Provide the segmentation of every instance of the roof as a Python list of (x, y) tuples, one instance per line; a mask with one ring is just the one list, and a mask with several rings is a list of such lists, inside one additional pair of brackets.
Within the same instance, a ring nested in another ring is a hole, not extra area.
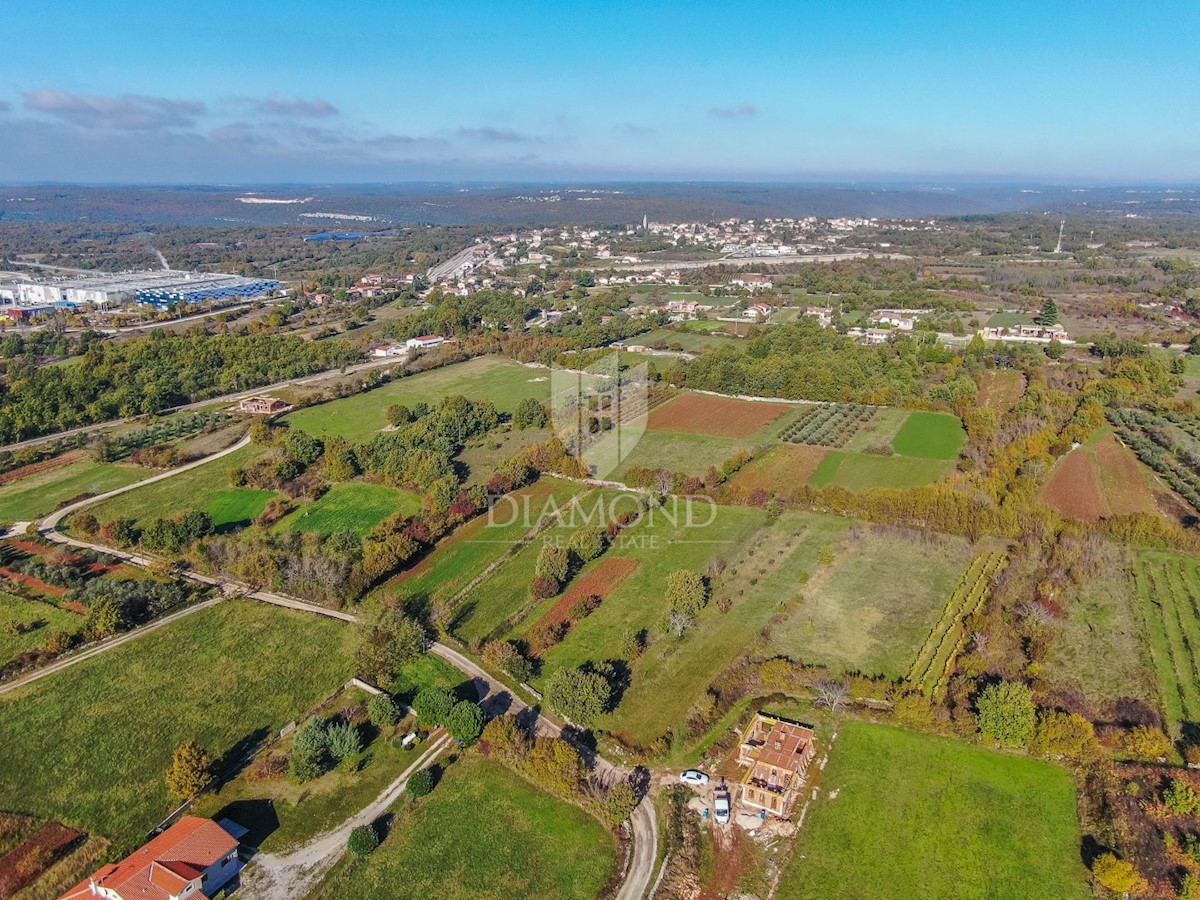
[[(213, 820), (187, 815), (120, 862), (102, 867), (89, 878), (64, 895), (63, 900), (95, 896), (91, 892), (92, 881), (127, 900), (164, 900), (179, 893), (188, 882), (197, 878), (210, 866), (238, 847), (238, 841)], [(203, 900), (204, 895), (198, 892), (191, 897)]]
[(439, 341), (443, 339), (439, 336), (435, 335), (422, 335), (424, 336), (419, 336), (414, 339), (415, 340), (422, 342)]

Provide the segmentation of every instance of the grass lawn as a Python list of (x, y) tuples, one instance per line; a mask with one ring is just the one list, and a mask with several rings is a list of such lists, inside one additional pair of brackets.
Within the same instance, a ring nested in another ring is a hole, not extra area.
[(513, 499), (498, 502), (491, 517), (486, 513), (465, 524), (437, 544), (433, 551), (412, 568), (394, 578), (375, 594), (398, 594), (431, 602), (447, 601), (530, 531), (543, 511), (560, 508), (582, 489), (578, 484), (544, 476), (534, 484), (509, 495)]
[(162, 779), (176, 745), (195, 738), (216, 759), (237, 757), (260, 739), (305, 712), (352, 674), (355, 633), (345, 623), (257, 603), (230, 601), (194, 614), (178, 622), (0, 698), (5, 737), (0, 743), (0, 793), (7, 807), (54, 819), (112, 838), (118, 850), (133, 847), (175, 806)]
[[(867, 528), (857, 537), (849, 537), (834, 548), (834, 562), (816, 567), (807, 558), (787, 563), (760, 581), (758, 589), (777, 599), (779, 617), (772, 625), (769, 649), (799, 661), (825, 664), (833, 669), (901, 677), (905, 675), (973, 555), (963, 539), (940, 537), (928, 544), (881, 530)], [(801, 571), (810, 574), (807, 580), (800, 576)]]
[(395, 513), (413, 514), (421, 509), (421, 499), (417, 494), (383, 485), (358, 482), (336, 484), (317, 500), (299, 508), (282, 520), (278, 527), (285, 530), (311, 532), (327, 535), (343, 529), (348, 529), (364, 537), (378, 522)]
[[(359, 755), (318, 778), (300, 785), (288, 777), (254, 782), (242, 774), (226, 784), (217, 792), (203, 795), (193, 813), (216, 818), (229, 817), (252, 830), (246, 842), (266, 852), (277, 852), (289, 849), (338, 826), (373, 800), (426, 750), (420, 745), (406, 751), (399, 744), (399, 738), (410, 731), (411, 719), (378, 733), (369, 723), (359, 724), (370, 741)], [(463, 674), (439, 658), (425, 655), (404, 668), (401, 693), (414, 695), (418, 688), (437, 686), (453, 689), (462, 686), (472, 699), (477, 695), (470, 681), (463, 685)], [(326, 717), (365, 703), (369, 696), (354, 688), (342, 694), (319, 712)], [(290, 735), (269, 752), (289, 752), (291, 744)]]
[(1021, 325), (1033, 324), (1031, 319), (1026, 315), (1019, 313), (997, 312), (991, 315), (986, 323), (986, 327), (993, 328), (1011, 328)]
[(353, 442), (364, 442), (387, 425), (386, 410), (392, 404), (414, 405), (420, 402), (432, 404), (444, 396), (462, 395), (474, 400), (490, 400), (503, 412), (512, 413), (522, 399), (529, 397), (545, 402), (550, 396), (549, 371), (531, 368), (506, 358), (492, 356), (479, 358), (393, 381), (377, 389), (293, 412), (286, 417), (291, 426), (316, 435), (345, 438)]
[[(699, 353), (709, 349), (730, 346), (738, 338), (696, 331), (675, 331), (670, 329), (661, 328), (627, 339), (626, 344), (648, 346), (656, 348), (661, 344), (663, 349), (679, 349), (693, 353)], [(730, 323), (707, 323), (726, 327)]]
[(1040, 760), (997, 754), (944, 738), (913, 734), (888, 727), (843, 720), (822, 780), (824, 790), (809, 810), (793, 860), (784, 872), (776, 895), (781, 900), (840, 897), (926, 900), (980, 898), (1084, 900), (1092, 896), (1080, 855), (1080, 833), (1075, 810), (1075, 787), (1068, 771)]
[(61, 467), (38, 472), (0, 487), (0, 522), (32, 521), (53, 512), (60, 504), (84, 494), (100, 494), (138, 481), (155, 474), (150, 470), (128, 464), (101, 463), (84, 458)]
[(372, 855), (351, 867), (323, 896), (351, 900), (391, 900), (398, 897), (435, 897), (439, 900), (479, 900), (521, 897), (527, 900), (590, 900), (597, 897), (617, 866), (615, 840), (604, 826), (579, 808), (541, 792), (502, 765), (471, 754), (448, 767), (440, 783), (429, 796), (404, 808), (392, 823), (390, 835)]
[(226, 524), (242, 521), (249, 511), (260, 512), (265, 500), (259, 505), (258, 491), (234, 488), (231, 479), (232, 472), (262, 455), (266, 449), (255, 445), (249, 445), (224, 457), (167, 479), (134, 490), (96, 505), (90, 509), (102, 523), (129, 516), (143, 526), (152, 519), (196, 509), (205, 509), (216, 521), (219, 514), (227, 519)]
[(917, 411), (910, 414), (892, 441), (893, 449), (900, 455), (925, 459), (946, 460), (956, 459), (966, 439), (966, 434), (959, 419), (951, 414), (922, 411)]
[[(82, 615), (49, 602), (27, 599), (0, 590), (0, 668), (20, 653), (41, 648), (56, 631), (75, 631), (84, 619)], [(20, 623), (24, 624), (41, 623), (33, 630), (25, 634), (18, 635), (9, 630), (10, 623)]]
[(933, 459), (920, 459), (902, 456), (882, 456), (842, 451), (830, 451), (821, 461), (808, 481), (813, 487), (839, 486), (854, 490), (863, 490), (874, 487), (909, 488), (932, 483), (950, 474), (955, 469), (952, 462)]

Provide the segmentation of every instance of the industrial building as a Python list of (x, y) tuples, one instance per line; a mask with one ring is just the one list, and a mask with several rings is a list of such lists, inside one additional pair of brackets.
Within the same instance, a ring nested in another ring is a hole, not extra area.
[(269, 279), (252, 279), (234, 275), (170, 270), (151, 270), (51, 278), (0, 284), (0, 304), (12, 307), (68, 307), (91, 306), (103, 308), (134, 302), (151, 304), (161, 307), (192, 304), (210, 301), (216, 304), (260, 297), (280, 290), (280, 282)]

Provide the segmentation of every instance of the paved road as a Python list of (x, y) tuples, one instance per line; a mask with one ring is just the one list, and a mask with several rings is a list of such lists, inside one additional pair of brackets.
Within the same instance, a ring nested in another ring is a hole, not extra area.
[[(295, 879), (309, 879), (307, 873), (327, 861), (324, 849), (335, 846), (339, 855), (351, 828), (382, 815), (404, 788), (398, 780), (372, 804), (338, 829), (320, 837), (296, 853), (308, 853), (299, 863), (291, 857), (281, 858), (263, 857), (279, 870), (263, 882), (266, 900), (294, 897)], [(147, 479), (64, 507), (41, 520), (39, 532), (50, 541), (113, 555), (135, 566), (153, 567), (158, 560), (70, 537), (56, 530), (59, 523), (71, 513), (151, 483), (169, 478), (234, 452), (249, 443), (248, 436), (232, 446), (204, 458)], [(632, 861), (617, 896), (618, 900), (642, 900), (651, 882), (658, 843), (657, 822), (649, 798), (642, 800), (630, 820), (633, 840)], [(474, 680), (481, 699), (494, 712), (519, 713), (529, 707), (469, 658), (444, 644), (434, 643), (429, 650)], [(284, 595), (256, 590), (235, 581), (189, 570), (178, 573), (183, 577), (220, 589), (227, 594), (239, 594), (270, 604), (338, 619), (350, 623), (359, 621), (353, 614), (320, 606)], [(168, 617), (136, 630), (79, 655), (46, 668), (0, 689), (1, 693), (50, 674), (155, 630), (173, 620)], [(626, 771), (595, 754), (594, 767), (607, 777), (625, 776)], [(538, 714), (537, 731), (555, 736), (562, 733), (558, 725)], [(178, 618), (220, 601), (216, 598), (173, 615)], [(273, 885), (277, 882), (283, 886), (277, 890)]]

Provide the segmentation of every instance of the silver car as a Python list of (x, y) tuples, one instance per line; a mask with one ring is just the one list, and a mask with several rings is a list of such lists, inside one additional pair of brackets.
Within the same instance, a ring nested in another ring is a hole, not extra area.
[(709, 776), (701, 771), (693, 769), (682, 771), (679, 777), (681, 782), (695, 786), (703, 786), (709, 782)]
[(731, 808), (731, 801), (729, 792), (720, 792), (714, 795), (714, 816), (717, 823), (721, 825), (728, 824), (730, 820)]

